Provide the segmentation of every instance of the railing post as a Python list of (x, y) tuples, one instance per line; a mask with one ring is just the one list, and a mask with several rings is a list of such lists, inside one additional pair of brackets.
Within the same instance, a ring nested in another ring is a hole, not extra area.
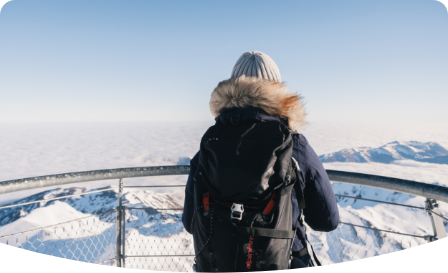
[(126, 231), (125, 227), (126, 219), (126, 215), (125, 206), (122, 206), (122, 211), (121, 209), (122, 217), (122, 228), (121, 232), (122, 236), (122, 266), (124, 269), (125, 265), (125, 249)]
[(122, 178), (119, 179), (118, 198), (118, 204), (116, 212), (116, 264), (117, 268), (122, 266), (121, 259), (122, 259), (121, 246), (122, 234), (121, 236), (122, 230), (121, 231), (122, 225), (122, 215), (121, 217), (122, 211), (122, 201), (123, 185)]
[(431, 210), (436, 213), (440, 214), (437, 202), (436, 200), (427, 198), (425, 202), (425, 209), (429, 216), (430, 216), (434, 234), (433, 238), (429, 238), (429, 241), (433, 241), (439, 239), (441, 239), (447, 237), (447, 234), (443, 223), (443, 219), (431, 212)]

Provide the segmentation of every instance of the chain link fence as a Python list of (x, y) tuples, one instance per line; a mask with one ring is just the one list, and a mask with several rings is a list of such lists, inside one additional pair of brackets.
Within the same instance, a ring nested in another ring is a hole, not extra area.
[(317, 232), (306, 226), (307, 236), (315, 251), (318, 258), (323, 265), (326, 265), (376, 256), (410, 248), (416, 246), (427, 243), (426, 237), (417, 235), (405, 234), (401, 233), (345, 223), (340, 223), (335, 231), (329, 232)]
[(116, 229), (116, 209), (101, 213), (97, 215), (93, 215), (67, 222), (58, 224), (0, 237), (0, 243), (2, 243), (35, 252), (78, 261), (109, 265), (114, 265)]
[(182, 222), (182, 209), (164, 209), (142, 208), (126, 208), (125, 219), (125, 248), (124, 246), (125, 266), (128, 268), (132, 268), (163, 271), (192, 271), (192, 267), (194, 256), (194, 250), (192, 237), (184, 228)]
[[(136, 203), (130, 203), (123, 194), (123, 178), (168, 175), (188, 175), (190, 166), (178, 166), (163, 166), (128, 168), (71, 173), (21, 179), (0, 182), (0, 192), (7, 193), (27, 189), (58, 185), (107, 179), (120, 179), (117, 191), (110, 188), (67, 195), (58, 192), (50, 194), (49, 199), (43, 195), (35, 197), (41, 200), (23, 200), (0, 207), (0, 226), (5, 227), (47, 202), (58, 200), (72, 205), (76, 203), (67, 199), (87, 195), (86, 204), (97, 204), (101, 210), (90, 210), (84, 213), (91, 215), (78, 219), (41, 228), (30, 226), (27, 231), (26, 224), (16, 222), (16, 226), (11, 226), (7, 229), (17, 233), (0, 236), (0, 243), (6, 244), (40, 253), (73, 260), (113, 266), (162, 271), (191, 271), (194, 260), (194, 250), (192, 236), (185, 231), (182, 222), (182, 210), (170, 200), (166, 204), (155, 198), (156, 203), (144, 202), (142, 196), (134, 196)], [(341, 223), (336, 230), (327, 233), (314, 231), (307, 226), (308, 238), (323, 265), (355, 260), (395, 252), (446, 237), (446, 232), (443, 220), (448, 221), (446, 217), (440, 213), (436, 199), (440, 201), (448, 202), (448, 188), (411, 181), (363, 174), (334, 171), (327, 171), (332, 181), (348, 181), (353, 184), (376, 187), (380, 184), (383, 189), (396, 190), (411, 194), (416, 190), (426, 197), (425, 207), (419, 207), (337, 194), (338, 197), (357, 199), (425, 210), (430, 217), (435, 236), (422, 236), (377, 229), (363, 222), (365, 226), (348, 223)], [(127, 186), (126, 188), (184, 187), (186, 185), (152, 185), (150, 186)], [(102, 196), (103, 192), (112, 190), (115, 192)], [(129, 207), (123, 207), (125, 198)], [(131, 204), (148, 207), (131, 207)], [(101, 196), (89, 195), (101, 192)], [(96, 203), (102, 197), (102, 203)], [(149, 207), (150, 203), (157, 208)]]
[[(192, 271), (192, 266), (194, 258), (194, 250), (192, 236), (183, 229), (182, 218), (182, 209), (129, 208), (124, 206), (124, 239), (123, 246), (124, 267), (150, 270), (180, 272)], [(0, 242), (6, 244), (40, 253), (73, 260), (106, 265), (116, 265), (116, 210), (110, 210), (102, 213), (59, 224), (1, 237)], [(322, 264), (325, 265), (355, 260), (394, 252), (427, 243), (424, 236), (406, 234), (345, 223), (340, 223), (337, 229), (331, 232), (317, 232), (307, 227), (308, 238)]]
[[(126, 213), (126, 240), (125, 253), (126, 267), (162, 271), (168, 271), (191, 272), (194, 258), (194, 250), (192, 236), (184, 230), (181, 220), (181, 210), (158, 210), (150, 208), (144, 209), (128, 209)], [(355, 260), (394, 252), (427, 243), (425, 236), (406, 234), (345, 223), (340, 223), (337, 229), (331, 232), (317, 232), (307, 227), (308, 238), (313, 246), (317, 256), (323, 265)]]

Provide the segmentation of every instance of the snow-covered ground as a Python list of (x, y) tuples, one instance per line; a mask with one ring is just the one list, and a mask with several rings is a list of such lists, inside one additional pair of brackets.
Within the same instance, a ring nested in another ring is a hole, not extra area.
[[(189, 159), (197, 152), (202, 134), (213, 122), (124, 122), (120, 123), (82, 123), (0, 124), (0, 181), (36, 176), (89, 170), (144, 166), (188, 164)], [(363, 147), (377, 148), (396, 141), (401, 143), (416, 141), (424, 143), (433, 142), (446, 149), (448, 148), (448, 123), (343, 123), (315, 122), (309, 124), (304, 134), (318, 155), (337, 153), (342, 150)], [(111, 191), (36, 205), (31, 205), (24, 209), (14, 209), (0, 210), (0, 236), (26, 230), (79, 218), (103, 211), (116, 205), (116, 191)], [(423, 235), (432, 234), (431, 222), (424, 211), (345, 198), (338, 198), (341, 214), (341, 221), (362, 225), (370, 225), (377, 228), (406, 233)], [(412, 158), (396, 157), (387, 164), (369, 161), (363, 163), (335, 161), (323, 164), (328, 169), (350, 171), (394, 177), (448, 186), (448, 164), (439, 164), (417, 161)], [(81, 183), (0, 195), (0, 205), (5, 205), (15, 201), (39, 200), (118, 184), (118, 180)], [(423, 206), (424, 198), (383, 190), (339, 183), (333, 183), (334, 193), (413, 205)], [(149, 190), (127, 192), (128, 203), (155, 207), (165, 205), (172, 208), (174, 203), (183, 204), (183, 188), (154, 188), (157, 193), (169, 193), (169, 195), (152, 195)], [(125, 179), (125, 185), (162, 185), (185, 184), (187, 176), (166, 176), (162, 177)], [(178, 221), (176, 214), (164, 219), (164, 225), (170, 227)], [(440, 203), (441, 212), (448, 216), (448, 204)], [(136, 229), (130, 232), (142, 234)]]

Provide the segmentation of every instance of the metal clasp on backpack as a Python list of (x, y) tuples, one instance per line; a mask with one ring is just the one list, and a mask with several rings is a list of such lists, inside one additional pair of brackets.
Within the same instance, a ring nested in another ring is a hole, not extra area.
[(240, 221), (242, 219), (243, 211), (244, 213), (244, 208), (242, 204), (238, 204), (234, 203), (233, 204), (231, 208), (231, 220), (236, 220)]
[(196, 264), (193, 264), (192, 269), (193, 267), (193, 272), (199, 272)]

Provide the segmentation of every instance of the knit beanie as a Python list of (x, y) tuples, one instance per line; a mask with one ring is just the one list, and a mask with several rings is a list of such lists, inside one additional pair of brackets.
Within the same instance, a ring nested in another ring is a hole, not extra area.
[(280, 72), (277, 66), (273, 60), (267, 55), (261, 52), (255, 51), (243, 53), (236, 63), (232, 71), (231, 78), (235, 78), (244, 75), (248, 77), (255, 77), (278, 82), (281, 82)]

